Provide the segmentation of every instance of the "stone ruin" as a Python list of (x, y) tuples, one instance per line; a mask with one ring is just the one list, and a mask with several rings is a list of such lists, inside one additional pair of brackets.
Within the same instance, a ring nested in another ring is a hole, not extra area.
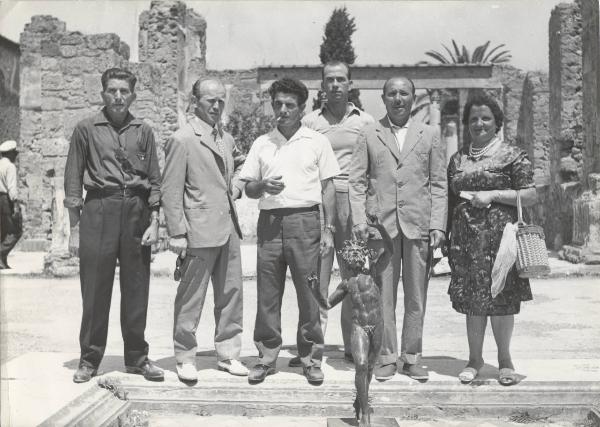
[[(50, 250), (46, 269), (53, 274), (72, 274), (78, 267), (69, 252), (69, 228), (61, 201), (63, 197), (62, 180), (70, 136), (76, 123), (101, 107), (99, 75), (108, 67), (121, 66), (131, 69), (138, 77), (137, 100), (133, 105), (132, 112), (147, 121), (155, 131), (161, 168), (164, 162), (163, 143), (185, 118), (192, 83), (198, 78), (212, 76), (223, 79), (228, 90), (228, 109), (252, 93), (254, 102), (261, 97), (255, 70), (215, 71), (206, 69), (206, 21), (181, 1), (153, 0), (149, 9), (139, 16), (139, 62), (129, 61), (129, 47), (114, 34), (84, 34), (67, 30), (65, 23), (50, 16), (34, 16), (21, 35), (20, 83), (20, 138), (21, 152), (19, 166), (20, 185), (27, 199), (23, 250)], [(499, 96), (504, 106), (506, 118), (505, 138), (527, 150), (533, 160), (540, 203), (531, 211), (535, 222), (544, 226), (548, 246), (574, 262), (596, 262), (600, 245), (600, 195), (599, 120), (598, 116), (600, 71), (599, 57), (598, 4), (597, 0), (577, 0), (573, 3), (558, 5), (552, 12), (549, 23), (549, 73), (524, 72), (513, 67), (494, 66), (493, 75), (503, 84)], [(254, 215), (247, 221), (245, 233), (252, 236), (255, 219)]]
[(600, 37), (598, 17), (598, 0), (577, 0), (573, 3), (558, 4), (553, 10), (549, 22), (549, 74), (528, 73), (524, 83), (518, 130), (518, 143), (527, 148), (534, 162), (536, 184), (540, 203), (533, 210), (534, 221), (544, 227), (548, 248), (558, 250), (559, 256), (572, 262), (600, 263), (600, 203), (598, 192), (600, 181), (599, 147), (600, 143), (599, 117), (600, 101)]

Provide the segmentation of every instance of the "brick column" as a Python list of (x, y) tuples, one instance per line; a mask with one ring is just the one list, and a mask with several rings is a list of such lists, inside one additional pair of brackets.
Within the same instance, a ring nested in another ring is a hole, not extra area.
[(564, 257), (573, 262), (582, 262), (590, 264), (600, 264), (600, 111), (600, 36), (599, 5), (598, 0), (581, 0), (582, 31), (583, 111), (583, 177), (584, 193), (573, 202), (573, 244), (564, 247)]
[(19, 170), (19, 185), (26, 203), (24, 211), (24, 237), (19, 246), (21, 250), (44, 250), (48, 248), (51, 229), (51, 217), (49, 201), (42, 196), (51, 191), (44, 181), (44, 173), (40, 171), (40, 166), (43, 162), (43, 157), (38, 142), (45, 132), (42, 123), (42, 66), (43, 60), (42, 42), (63, 33), (66, 27), (65, 23), (53, 17), (38, 15), (32, 17), (31, 22), (26, 25), (20, 37), (21, 56), (20, 61), (20, 109)]
[(547, 74), (538, 72), (529, 72), (526, 77), (523, 86), (517, 131), (516, 143), (528, 153), (534, 168), (534, 176), (538, 197), (538, 203), (530, 209), (531, 219), (534, 224), (543, 226), (546, 237), (546, 242), (549, 247), (553, 246), (554, 239), (559, 231), (561, 218), (554, 214), (558, 208), (551, 197), (551, 188), (552, 184), (550, 147), (551, 141), (549, 126), (549, 97), (548, 78)]
[(555, 215), (560, 218), (560, 223), (552, 245), (557, 251), (563, 244), (571, 242), (573, 222), (572, 204), (580, 190), (582, 134), (581, 57), (581, 16), (578, 3), (558, 4), (552, 11), (549, 26), (549, 122), (551, 138), (550, 148), (551, 168), (551, 195)]

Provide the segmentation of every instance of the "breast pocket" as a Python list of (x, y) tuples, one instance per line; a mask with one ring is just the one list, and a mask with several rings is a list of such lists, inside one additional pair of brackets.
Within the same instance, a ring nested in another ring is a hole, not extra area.
[(144, 177), (148, 175), (149, 163), (148, 155), (144, 152), (136, 151), (133, 153), (129, 154), (128, 159), (131, 164), (138, 174)]
[(428, 161), (430, 156), (430, 152), (431, 150), (429, 146), (424, 144), (418, 144), (414, 149), (413, 151), (418, 158), (423, 161)]
[(375, 152), (375, 163), (377, 167), (380, 167), (384, 165), (389, 161), (393, 161), (392, 154), (386, 149), (381, 149)]
[(318, 164), (316, 155), (310, 150), (304, 150), (299, 153), (297, 152), (292, 154), (294, 155), (288, 160), (292, 160), (293, 163), (299, 163), (304, 171), (311, 172), (315, 171), (317, 168), (317, 164)]

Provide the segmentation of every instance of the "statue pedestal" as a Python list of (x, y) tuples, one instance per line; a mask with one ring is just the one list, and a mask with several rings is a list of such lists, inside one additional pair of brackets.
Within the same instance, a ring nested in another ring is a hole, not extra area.
[(77, 235), (71, 236), (71, 232), (68, 211), (63, 204), (65, 195), (64, 190), (64, 177), (54, 177), (53, 193), (52, 218), (53, 222), (52, 231), (52, 242), (49, 253), (44, 257), (44, 270), (46, 274), (59, 277), (65, 277), (77, 275), (79, 271), (79, 260), (76, 254), (70, 246), (70, 242), (76, 239)]
[[(358, 421), (354, 418), (327, 418), (327, 427), (340, 427), (359, 426)], [(371, 427), (399, 427), (398, 423), (394, 418), (372, 417), (371, 420)]]
[(560, 253), (560, 257), (574, 263), (600, 264), (600, 174), (595, 173), (588, 176), (589, 189), (584, 192), (581, 196), (574, 200), (573, 205), (573, 243), (570, 245), (564, 245)]

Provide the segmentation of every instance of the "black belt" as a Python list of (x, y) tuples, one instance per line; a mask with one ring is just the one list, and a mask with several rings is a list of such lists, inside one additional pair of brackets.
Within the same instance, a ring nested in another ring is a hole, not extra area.
[(288, 208), (280, 208), (276, 209), (262, 210), (267, 214), (277, 216), (284, 216), (297, 213), (311, 212), (315, 211), (319, 211), (319, 205), (314, 205), (310, 207)]
[(137, 196), (142, 197), (148, 197), (149, 193), (149, 190), (139, 187), (107, 187), (99, 189), (89, 189), (87, 192), (87, 196), (97, 198), (102, 197), (119, 196), (124, 198), (129, 197), (133, 197)]

